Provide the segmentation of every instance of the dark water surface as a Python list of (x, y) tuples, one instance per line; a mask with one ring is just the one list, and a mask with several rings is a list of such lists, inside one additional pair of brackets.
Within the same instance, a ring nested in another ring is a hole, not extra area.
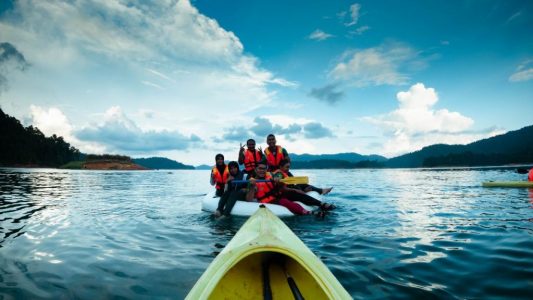
[[(184, 297), (214, 257), (228, 242), (246, 219), (241, 217), (215, 222), (209, 214), (200, 211), (202, 197), (211, 188), (208, 183), (208, 171), (142, 171), (138, 172), (104, 171), (75, 171), (44, 169), (0, 169), (0, 299), (93, 299), (116, 298), (141, 299), (180, 299)], [(508, 171), (470, 170), (402, 170), (295, 170), (295, 175), (307, 175), (320, 186), (334, 186), (333, 192), (324, 199), (336, 204), (339, 208), (323, 220), (307, 217), (292, 217), (283, 220), (331, 270), (354, 298), (374, 299), (389, 298), (406, 299), (427, 298), (533, 299), (533, 190), (521, 189), (482, 188), (480, 182), (488, 180), (524, 180), (525, 176)]]

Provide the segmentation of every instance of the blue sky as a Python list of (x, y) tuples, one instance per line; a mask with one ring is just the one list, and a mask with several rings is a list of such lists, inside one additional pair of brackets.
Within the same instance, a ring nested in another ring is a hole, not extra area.
[(266, 135), (272, 132), (290, 153), (328, 153), (351, 152), (396, 156), (435, 143), (463, 144), (533, 124), (533, 3), (529, 1), (173, 1), (37, 1), (25, 0), (0, 2), (0, 107), (26, 124), (38, 126), (46, 135), (58, 134), (83, 151), (93, 153), (120, 153), (135, 157), (164, 156), (189, 164), (213, 163), (215, 153), (222, 152), (229, 159), (236, 159), (239, 144), (253, 137), (264, 147)]

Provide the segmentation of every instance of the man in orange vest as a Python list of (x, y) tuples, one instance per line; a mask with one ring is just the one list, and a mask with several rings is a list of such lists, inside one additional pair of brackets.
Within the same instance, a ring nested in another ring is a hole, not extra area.
[(266, 141), (268, 145), (264, 152), (268, 167), (268, 171), (272, 172), (280, 168), (280, 164), (281, 160), (285, 159), (290, 162), (290, 159), (288, 153), (285, 149), (278, 145), (276, 145), (276, 139), (273, 134), (269, 134)]
[(263, 154), (260, 146), (258, 150), (255, 149), (256, 143), (254, 139), (249, 139), (246, 144), (248, 145), (246, 151), (241, 143), (240, 147), (238, 159), (239, 164), (242, 165), (244, 164), (244, 172), (249, 175), (253, 174), (255, 168), (258, 162), (263, 159)]
[(224, 188), (229, 176), (229, 172), (228, 168), (224, 162), (224, 156), (221, 154), (217, 154), (215, 157), (216, 165), (212, 169), (210, 180), (211, 185), (215, 185), (216, 191), (216, 196), (218, 197), (222, 196), (224, 192)]

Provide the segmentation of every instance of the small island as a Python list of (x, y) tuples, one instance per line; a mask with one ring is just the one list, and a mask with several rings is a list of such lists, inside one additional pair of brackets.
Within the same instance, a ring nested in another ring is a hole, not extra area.
[(148, 170), (150, 169), (140, 165), (134, 163), (131, 158), (127, 156), (117, 155), (111, 155), (107, 154), (101, 155), (90, 154), (85, 156), (85, 161), (73, 161), (60, 167), (66, 169), (74, 169), (97, 170)]

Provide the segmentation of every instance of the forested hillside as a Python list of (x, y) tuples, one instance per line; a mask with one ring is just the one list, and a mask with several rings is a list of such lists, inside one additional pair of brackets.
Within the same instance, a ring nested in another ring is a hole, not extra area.
[(32, 126), (24, 127), (17, 119), (6, 114), (0, 109), (0, 166), (29, 166), (58, 167), (70, 161), (81, 159), (79, 150), (64, 141), (62, 137), (54, 135), (47, 137), (37, 128)]

